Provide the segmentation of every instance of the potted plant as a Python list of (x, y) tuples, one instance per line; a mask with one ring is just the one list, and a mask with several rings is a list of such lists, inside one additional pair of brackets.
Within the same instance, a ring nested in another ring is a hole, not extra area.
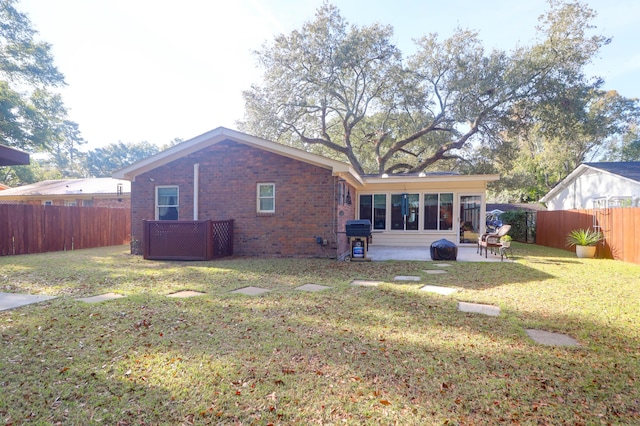
[(567, 246), (576, 246), (576, 253), (578, 258), (591, 258), (595, 256), (596, 246), (603, 238), (602, 232), (598, 231), (586, 228), (587, 229), (580, 229), (572, 230), (567, 236)]
[(500, 241), (502, 245), (502, 247), (507, 248), (509, 248), (512, 240), (512, 237), (508, 235), (505, 235), (500, 238)]

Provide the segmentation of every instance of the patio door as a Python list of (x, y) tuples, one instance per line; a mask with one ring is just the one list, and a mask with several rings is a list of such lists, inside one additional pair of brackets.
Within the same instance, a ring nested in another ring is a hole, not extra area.
[(481, 232), (481, 209), (482, 197), (479, 195), (461, 195), (459, 199), (460, 212), (459, 217), (459, 243), (477, 243), (477, 239)]

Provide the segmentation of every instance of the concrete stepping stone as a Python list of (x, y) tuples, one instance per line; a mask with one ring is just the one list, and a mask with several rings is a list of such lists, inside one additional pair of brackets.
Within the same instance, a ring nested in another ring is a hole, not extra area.
[(451, 264), (447, 263), (438, 263), (434, 264), (434, 266), (439, 267), (448, 267), (452, 266)]
[(295, 288), (296, 290), (312, 292), (319, 292), (331, 288), (328, 286), (313, 284), (306, 284)]
[(433, 270), (424, 270), (425, 273), (434, 275), (437, 274), (447, 274), (448, 272), (444, 270), (439, 270), (435, 269)]
[(256, 296), (271, 291), (268, 289), (256, 287), (251, 286), (247, 287), (246, 287), (235, 290), (230, 293), (234, 293), (241, 294), (252, 296)]
[(55, 298), (55, 296), (37, 295), (22, 294), (12, 293), (0, 293), (0, 311), (7, 310), (43, 301), (49, 300)]
[(421, 277), (417, 276), (396, 276), (395, 275), (394, 280), (399, 281), (420, 281), (421, 279)]
[(167, 297), (174, 298), (187, 298), (199, 296), (206, 294), (206, 293), (189, 290), (184, 290), (186, 291), (181, 291), (167, 295)]
[(528, 336), (537, 343), (550, 346), (579, 346), (579, 344), (576, 340), (569, 336), (564, 334), (544, 331), (543, 330), (529, 329), (524, 330)]
[(126, 297), (126, 296), (119, 294), (114, 293), (110, 292), (112, 293), (107, 293), (99, 295), (83, 298), (79, 298), (75, 300), (82, 301), (88, 303), (98, 303), (104, 301), (116, 299)]
[(361, 280), (354, 280), (349, 284), (354, 286), (369, 287), (376, 287), (381, 283), (383, 283), (381, 281)]
[(447, 287), (428, 285), (423, 287), (419, 290), (423, 291), (440, 294), (441, 295), (449, 295), (453, 294), (457, 292), (457, 289)]
[(478, 313), (490, 316), (500, 316), (500, 308), (496, 306), (492, 305), (481, 304), (462, 302), (458, 302), (458, 310), (462, 312), (474, 313)]

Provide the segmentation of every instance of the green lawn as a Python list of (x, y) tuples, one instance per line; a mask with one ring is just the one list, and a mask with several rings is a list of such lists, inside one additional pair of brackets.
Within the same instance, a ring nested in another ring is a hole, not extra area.
[[(240, 258), (208, 262), (149, 262), (121, 247), (0, 258), (0, 291), (55, 295), (57, 299), (0, 313), (0, 421), (9, 424), (135, 425), (164, 424), (402, 424), (640, 424), (640, 266), (611, 260), (578, 259), (570, 252), (514, 243), (515, 263), (454, 263), (444, 275), (428, 275), (423, 270), (436, 268), (431, 262), (387, 262), (355, 263), (320, 260)], [(570, 334), (582, 344), (573, 348), (538, 345), (525, 336), (525, 327)], [(488, 303), (501, 307), (499, 318), (458, 312), (457, 301)], [(108, 292), (120, 293), (129, 297), (90, 305), (74, 299)], [(460, 291), (450, 297), (418, 291), (424, 284), (454, 287)], [(256, 298), (233, 294), (229, 291), (248, 286), (266, 287), (273, 291)], [(167, 294), (186, 289), (206, 292), (204, 296), (187, 299), (166, 298)], [(308, 282), (332, 287), (321, 293), (301, 292), (293, 289)], [(354, 278), (384, 281), (375, 289), (348, 285)], [(421, 275), (421, 283), (393, 283), (395, 275)]]

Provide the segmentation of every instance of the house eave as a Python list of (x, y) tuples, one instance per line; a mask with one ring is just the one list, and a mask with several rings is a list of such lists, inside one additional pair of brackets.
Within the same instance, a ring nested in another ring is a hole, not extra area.
[(26, 165), (30, 164), (30, 158), (28, 153), (19, 150), (5, 145), (0, 144), (0, 166)]
[(417, 176), (405, 177), (400, 175), (396, 176), (391, 175), (387, 177), (364, 177), (364, 183), (373, 185), (380, 184), (385, 184), (385, 185), (393, 183), (406, 184), (417, 184), (429, 182), (482, 182), (480, 181), (488, 182), (500, 180), (500, 176), (496, 174), (476, 175), (454, 175), (444, 174), (442, 175), (428, 175), (421, 177)]

